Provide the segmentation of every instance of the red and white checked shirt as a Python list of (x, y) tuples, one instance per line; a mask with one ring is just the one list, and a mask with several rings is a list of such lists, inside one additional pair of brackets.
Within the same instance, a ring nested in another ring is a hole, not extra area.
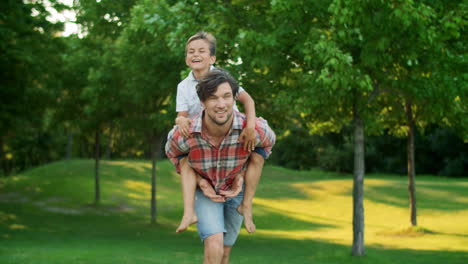
[[(177, 126), (172, 129), (169, 133), (165, 149), (168, 157), (176, 167), (178, 173), (180, 173), (179, 160), (179, 156), (188, 154), (188, 161), (190, 166), (199, 174), (210, 182), (216, 191), (230, 189), (236, 175), (245, 172), (250, 152), (243, 149), (243, 145), (238, 142), (239, 137), (246, 122), (246, 118), (244, 114), (234, 111), (233, 125), (219, 147), (214, 146), (202, 132), (202, 119), (203, 113), (193, 119), (191, 127), (190, 137), (186, 138), (181, 135)], [(271, 150), (275, 142), (276, 136), (265, 120), (261, 118), (257, 118), (256, 122), (257, 142), (256, 147), (261, 147), (265, 150), (267, 157), (271, 154)]]

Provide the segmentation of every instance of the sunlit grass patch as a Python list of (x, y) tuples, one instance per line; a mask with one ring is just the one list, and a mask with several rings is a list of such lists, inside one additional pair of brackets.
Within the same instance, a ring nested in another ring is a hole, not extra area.
[[(468, 181), (463, 179), (451, 179), (427, 176), (417, 177), (418, 221), (420, 227), (410, 227), (408, 203), (407, 178), (393, 175), (366, 175), (364, 183), (365, 231), (366, 258), (354, 258), (350, 256), (352, 239), (352, 175), (324, 172), (319, 170), (295, 171), (273, 166), (266, 166), (254, 202), (254, 219), (258, 230), (256, 234), (248, 234), (243, 228), (232, 257), (232, 263), (302, 263), (319, 263), (324, 264), (353, 263), (414, 264), (465, 263), (468, 256)], [(175, 229), (182, 215), (182, 198), (180, 186), (180, 177), (168, 161), (157, 162), (157, 225), (150, 225), (151, 161), (101, 161), (101, 204), (94, 205), (94, 162), (88, 159), (54, 163), (5, 179), (0, 179), (0, 238), (8, 242), (0, 244), (0, 263), (201, 263), (202, 247), (194, 225), (186, 233), (175, 235)]]

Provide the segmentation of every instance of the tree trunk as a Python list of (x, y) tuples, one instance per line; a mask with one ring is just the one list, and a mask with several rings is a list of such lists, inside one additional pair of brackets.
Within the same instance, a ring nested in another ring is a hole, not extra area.
[(72, 156), (73, 142), (73, 135), (70, 131), (68, 134), (67, 144), (66, 153), (66, 160), (70, 160)]
[(99, 173), (99, 169), (100, 149), (100, 133), (98, 128), (97, 131), (95, 133), (95, 203), (96, 205), (100, 203), (100, 188)]
[(362, 256), (365, 254), (364, 239), (364, 221), (363, 186), (365, 170), (364, 149), (364, 126), (363, 121), (357, 112), (356, 108), (355, 106), (354, 113), (354, 169), (353, 192), (353, 240), (352, 255), (357, 256)]
[(113, 123), (110, 124), (109, 134), (109, 138), (107, 143), (108, 143), (106, 148), (106, 152), (105, 156), (107, 160), (110, 160), (111, 158), (112, 149), (113, 141)]
[(3, 173), (3, 176), (8, 176), (7, 161), (6, 156), (3, 150), (3, 138), (4, 137), (0, 136), (0, 161)]
[(157, 220), (157, 211), (156, 186), (157, 188), (156, 181), (156, 170), (157, 160), (160, 155), (159, 156), (159, 151), (161, 147), (162, 139), (162, 137), (157, 135), (154, 132), (151, 137), (151, 149), (152, 169), (152, 173), (151, 180), (152, 178), (151, 191), (151, 224), (155, 224)]
[(412, 110), (412, 105), (410, 101), (408, 101), (405, 106), (408, 124), (409, 129), (407, 137), (407, 172), (409, 181), (408, 192), (409, 190), (410, 208), (411, 222), (412, 226), (417, 226), (417, 209), (416, 205), (415, 170), (415, 158), (414, 143), (414, 139), (415, 125)]

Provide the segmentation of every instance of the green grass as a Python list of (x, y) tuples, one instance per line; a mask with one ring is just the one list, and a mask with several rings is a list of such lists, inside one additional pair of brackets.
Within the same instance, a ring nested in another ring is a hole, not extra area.
[[(352, 227), (352, 176), (315, 170), (300, 172), (272, 166), (266, 166), (254, 203), (254, 211), (258, 232), (252, 236), (243, 231), (233, 251), (231, 263), (337, 263), (381, 263), (386, 264), (427, 263), (468, 263), (468, 180), (417, 175), (418, 227), (410, 228), (406, 178), (394, 175), (365, 175), (365, 233), (366, 257), (351, 257)], [(150, 225), (149, 205), (151, 164), (145, 161), (103, 161), (101, 168), (102, 206), (93, 206), (94, 193), (93, 160), (76, 160), (65, 162), (56, 162), (12, 177), (0, 179), (0, 263), (48, 263), (202, 263), (202, 246), (193, 226), (185, 234), (176, 235), (174, 231), (181, 215), (182, 209), (179, 177), (167, 161), (158, 163), (157, 195), (158, 199), (158, 225)]]

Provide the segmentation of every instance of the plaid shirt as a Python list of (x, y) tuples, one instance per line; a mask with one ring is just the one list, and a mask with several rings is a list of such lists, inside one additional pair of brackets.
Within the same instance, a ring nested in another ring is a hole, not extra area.
[[(169, 133), (165, 149), (168, 157), (176, 167), (178, 173), (180, 173), (179, 156), (188, 154), (188, 161), (190, 166), (199, 174), (210, 182), (216, 191), (230, 189), (234, 179), (239, 173), (245, 173), (250, 152), (243, 149), (243, 145), (238, 142), (239, 137), (246, 122), (246, 118), (244, 114), (234, 111), (233, 125), (219, 147), (213, 145), (202, 131), (202, 119), (203, 113), (193, 119), (191, 127), (191, 134), (189, 138), (184, 138), (176, 125)], [(257, 118), (256, 122), (257, 142), (256, 147), (263, 147), (268, 157), (271, 153), (271, 150), (275, 142), (276, 136), (265, 120), (261, 118)]]

